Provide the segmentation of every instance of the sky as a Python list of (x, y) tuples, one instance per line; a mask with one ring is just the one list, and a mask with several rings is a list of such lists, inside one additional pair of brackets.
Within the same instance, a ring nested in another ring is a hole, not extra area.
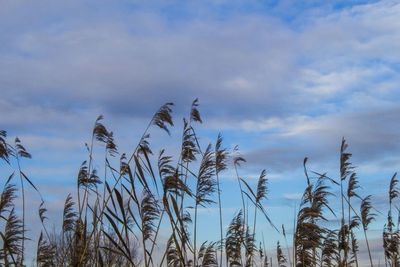
[[(114, 132), (121, 151), (128, 152), (135, 145), (153, 113), (165, 102), (174, 102), (173, 114), (176, 126), (169, 137), (160, 131), (151, 131), (152, 141), (156, 151), (164, 147), (172, 154), (176, 153), (183, 117), (187, 117), (192, 100), (198, 98), (204, 123), (195, 126), (204, 148), (208, 142), (214, 142), (219, 132), (224, 136), (225, 146), (231, 149), (237, 145), (247, 161), (239, 171), (254, 186), (261, 170), (266, 168), (269, 181), (269, 195), (265, 205), (277, 224), (291, 224), (294, 208), (298, 203), (306, 183), (302, 170), (303, 159), (308, 156), (310, 168), (337, 178), (340, 142), (345, 137), (353, 154), (352, 160), (359, 175), (363, 195), (374, 194), (373, 202), (382, 214), (371, 230), (373, 238), (379, 238), (386, 212), (386, 193), (391, 175), (400, 169), (399, 85), (400, 77), (400, 21), (398, 17), (400, 5), (397, 1), (260, 1), (256, 0), (158, 1), (16, 1), (0, 0), (0, 129), (7, 131), (11, 139), (17, 135), (34, 158), (22, 163), (48, 202), (50, 216), (55, 224), (60, 222), (63, 202), (68, 192), (74, 191), (77, 171), (86, 154), (84, 143), (90, 141), (91, 128), (98, 115), (105, 115), (104, 123)], [(233, 171), (227, 171), (222, 178), (226, 214), (223, 219), (227, 224), (238, 209), (237, 186)], [(263, 231), (273, 244), (278, 237), (266, 226)], [(3, 166), (0, 171), (3, 180), (10, 174), (10, 168)], [(215, 206), (202, 212), (217, 218)], [(32, 192), (33, 203), (39, 203)]]

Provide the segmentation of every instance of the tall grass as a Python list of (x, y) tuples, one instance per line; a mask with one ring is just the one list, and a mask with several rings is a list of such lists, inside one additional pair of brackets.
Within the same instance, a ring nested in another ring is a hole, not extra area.
[[(336, 178), (307, 169), (307, 157), (303, 163), (306, 187), (294, 219), (293, 234), (289, 236), (283, 224), (280, 232), (267, 212), (268, 184), (268, 175), (265, 169), (261, 171), (256, 188), (240, 175), (239, 167), (247, 161), (234, 149), (231, 154), (224, 146), (222, 136), (218, 135), (215, 144), (202, 148), (199, 143), (195, 128), (196, 123), (202, 123), (198, 99), (192, 103), (188, 118), (184, 119), (179, 157), (175, 159), (163, 149), (158, 153), (153, 153), (149, 131), (154, 127), (169, 133), (174, 124), (172, 118), (172, 103), (165, 104), (154, 114), (134, 149), (128, 153), (121, 153), (114, 140), (113, 133), (104, 124), (102, 115), (96, 119), (87, 149), (87, 158), (79, 167), (76, 180), (76, 194), (66, 195), (60, 232), (48, 232), (47, 211), (40, 192), (23, 170), (23, 161), (32, 157), (17, 137), (13, 145), (9, 144), (6, 131), (0, 131), (0, 157), (5, 164), (16, 168), (6, 181), (0, 199), (1, 240), (0, 255), (1, 266), (23, 266), (27, 265), (26, 252), (26, 201), (25, 192), (27, 185), (37, 191), (41, 202), (38, 212), (42, 230), (37, 239), (36, 266), (247, 266), (311, 267), (324, 266), (361, 266), (358, 241), (354, 229), (361, 228), (368, 251), (369, 265), (373, 267), (373, 258), (368, 237), (369, 226), (376, 216), (370, 195), (363, 197), (359, 195), (359, 183), (345, 138), (341, 142), (339, 158), (340, 168)], [(394, 222), (393, 213), (398, 210), (395, 203), (399, 195), (396, 173), (389, 183), (389, 207), (387, 221), (383, 230), (383, 241), (386, 267), (400, 266), (400, 237), (399, 224)], [(219, 177), (230, 165), (231, 160), (236, 175), (242, 205), (224, 230), (222, 212), (224, 204), (221, 197), (224, 193)], [(199, 208), (217, 204), (219, 213), (219, 236), (216, 240), (200, 243)], [(274, 257), (268, 256), (263, 233), (258, 230), (257, 223), (263, 221), (271, 230), (281, 234), (286, 246), (286, 253), (278, 240)], [(340, 228), (331, 230), (323, 225), (329, 215), (340, 218)], [(329, 201), (336, 191), (340, 191), (340, 213), (336, 214)], [(16, 210), (17, 193), (21, 198), (21, 210)], [(104, 154), (95, 153), (97, 146), (103, 147)], [(360, 201), (360, 208), (353, 206)], [(294, 241), (288, 245), (288, 239)]]

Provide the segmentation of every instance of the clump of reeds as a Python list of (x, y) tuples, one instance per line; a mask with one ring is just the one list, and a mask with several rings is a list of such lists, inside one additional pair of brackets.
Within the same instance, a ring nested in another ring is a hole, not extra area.
[[(174, 126), (172, 115), (172, 103), (166, 103), (154, 114), (137, 144), (130, 152), (121, 153), (114, 139), (113, 132), (106, 127), (103, 116), (99, 116), (95, 121), (87, 148), (87, 157), (78, 169), (76, 180), (76, 199), (72, 194), (66, 195), (60, 231), (51, 233), (47, 229), (46, 206), (39, 192), (41, 203), (38, 213), (43, 228), (37, 240), (36, 266), (247, 266), (291, 266), (296, 267), (339, 266), (343, 267), (360, 266), (359, 248), (356, 230), (361, 228), (368, 249), (369, 263), (373, 267), (373, 258), (368, 239), (369, 224), (376, 218), (370, 195), (363, 197), (358, 194), (359, 182), (346, 141), (342, 140), (339, 157), (340, 169), (336, 179), (326, 174), (308, 170), (306, 157), (303, 165), (306, 182), (306, 187), (294, 222), (292, 244), (288, 244), (288, 234), (283, 224), (281, 233), (286, 245), (285, 253), (278, 240), (276, 247), (276, 258), (268, 257), (263, 233), (258, 231), (260, 218), (274, 231), (279, 232), (269, 215), (265, 204), (268, 194), (268, 176), (265, 170), (261, 171), (257, 184), (254, 188), (238, 169), (246, 162), (236, 147), (231, 153), (224, 147), (222, 135), (218, 135), (215, 144), (201, 147), (195, 128), (197, 124), (203, 122), (199, 110), (199, 103), (196, 98), (192, 104), (187, 117), (183, 121), (181, 148), (177, 158), (172, 157), (162, 148), (158, 154), (153, 152), (150, 135), (153, 127), (160, 128), (170, 135), (170, 127)], [(0, 200), (1, 239), (0, 256), (1, 266), (24, 266), (26, 262), (27, 223), (25, 217), (26, 205), (25, 192), (27, 185), (35, 191), (40, 192), (23, 170), (23, 160), (32, 157), (18, 137), (11, 146), (4, 131), (0, 131), (0, 158), (7, 164), (15, 167), (16, 171), (6, 179)], [(389, 211), (383, 235), (386, 266), (400, 266), (400, 237), (399, 224), (394, 222), (394, 212), (398, 210), (396, 203), (399, 195), (396, 173), (391, 179), (389, 191)], [(222, 189), (220, 175), (232, 164), (235, 171), (242, 204), (225, 230), (222, 219)], [(200, 243), (199, 208), (217, 205), (219, 213), (219, 239)], [(329, 229), (321, 224), (330, 216), (340, 217), (339, 229)], [(334, 211), (329, 201), (336, 189), (340, 189), (340, 212)], [(21, 195), (21, 210), (16, 209), (17, 194)], [(361, 203), (360, 210), (354, 208), (357, 198)], [(104, 152), (99, 154), (96, 146), (102, 147)], [(161, 240), (161, 236), (169, 236), (168, 240)], [(267, 240), (270, 245), (275, 241)]]

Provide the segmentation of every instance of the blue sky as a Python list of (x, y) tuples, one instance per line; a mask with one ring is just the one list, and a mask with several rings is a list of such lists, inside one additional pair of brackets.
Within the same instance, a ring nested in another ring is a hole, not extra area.
[[(100, 113), (106, 117), (105, 123), (116, 133), (116, 140), (123, 152), (128, 152), (136, 142), (152, 114), (161, 104), (171, 101), (175, 103), (174, 116), (177, 125), (166, 147), (173, 154), (177, 148), (182, 117), (186, 116), (192, 100), (198, 96), (204, 124), (197, 126), (202, 144), (215, 140), (218, 132), (222, 132), (227, 147), (238, 145), (247, 161), (240, 172), (254, 183), (262, 169), (267, 169), (270, 180), (270, 196), (266, 203), (277, 224), (291, 224), (293, 208), (304, 188), (305, 180), (301, 171), (303, 157), (309, 157), (311, 168), (338, 177), (338, 154), (341, 137), (346, 136), (365, 194), (375, 194), (375, 204), (383, 208), (390, 176), (400, 169), (399, 84), (400, 51), (398, 45), (400, 38), (399, 4), (394, 1), (211, 1), (51, 1), (29, 2), (2, 0), (0, 4), (0, 128), (8, 131), (10, 137), (19, 136), (34, 158), (24, 163), (28, 173), (53, 205), (49, 207), (54, 222), (60, 221), (62, 203), (69, 191), (73, 191), (76, 173), (85, 156), (84, 143), (89, 141), (93, 121)], [(238, 192), (231, 171), (223, 176), (223, 191), (227, 210), (225, 222), (229, 221), (240, 203), (235, 196)], [(156, 151), (163, 146), (166, 136), (155, 130), (152, 139)], [(266, 226), (265, 233), (271, 235), (271, 245), (277, 237)], [(0, 172), (5, 178), (11, 169), (3, 168)], [(380, 220), (374, 227), (379, 231), (384, 224)], [(208, 213), (217, 216), (211, 208)]]

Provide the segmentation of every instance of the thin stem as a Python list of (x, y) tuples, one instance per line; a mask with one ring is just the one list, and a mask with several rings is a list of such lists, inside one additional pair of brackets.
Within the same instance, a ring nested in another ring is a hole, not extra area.
[(18, 166), (19, 173), (21, 186), (22, 196), (22, 232), (21, 255), (21, 265), (23, 265), (24, 259), (25, 238), (25, 197), (24, 184), (20, 162), (19, 158), (18, 153), (16, 153), (16, 157)]
[(255, 237), (256, 232), (256, 228), (257, 212), (257, 206), (258, 202), (257, 201), (255, 207), (254, 212), (254, 216), (253, 231), (253, 240)]
[(198, 203), (196, 199), (195, 210), (194, 227), (194, 240), (193, 238), (194, 243), (193, 260), (194, 266), (197, 266), (196, 252), (197, 246), (196, 248), (197, 238), (197, 215)]
[(234, 165), (236, 174), (238, 183), (239, 185), (241, 196), (242, 201), (243, 213), (243, 218), (246, 218), (245, 213), (246, 215), (245, 204), (243, 193), (242, 187), (238, 173), (237, 167), (235, 163)]
[(221, 249), (220, 254), (221, 252), (220, 259), (220, 266), (222, 267), (223, 251), (223, 228), (222, 213), (222, 209), (221, 194), (219, 178), (218, 172), (216, 172), (217, 184), (218, 196), (219, 214), (220, 232), (220, 245)]
[[(150, 252), (150, 258), (152, 254), (156, 243), (156, 240), (158, 236), (159, 231), (161, 226), (162, 221), (165, 211), (165, 209), (163, 209), (161, 213), (159, 222), (154, 236), (154, 240), (151, 247)], [(150, 263), (149, 261), (148, 265)], [(149, 260), (150, 262), (150, 259)]]
[[(344, 231), (343, 230), (345, 222), (344, 215), (344, 202), (343, 185), (343, 180), (341, 176), (340, 180), (341, 194), (341, 212), (342, 216), (341, 221), (341, 231)], [(344, 263), (346, 267), (347, 267), (347, 248), (346, 244), (343, 244), (344, 256)], [(344, 233), (342, 232), (342, 236)], [(346, 242), (346, 240), (343, 241)], [(344, 236), (343, 238), (345, 238)]]
[(371, 253), (369, 243), (367, 236), (366, 228), (365, 228), (363, 224), (363, 230), (367, 246), (369, 257), (371, 267), (373, 267), (373, 265)]
[(297, 230), (296, 223), (296, 203), (294, 206), (293, 224), (293, 239), (292, 244), (293, 266), (294, 267), (296, 266), (296, 254), (295, 243)]
[(286, 234), (284, 235), (286, 246), (286, 247), (288, 255), (289, 265), (292, 266), (291, 256), (290, 254), (290, 250), (289, 248), (287, 239)]

